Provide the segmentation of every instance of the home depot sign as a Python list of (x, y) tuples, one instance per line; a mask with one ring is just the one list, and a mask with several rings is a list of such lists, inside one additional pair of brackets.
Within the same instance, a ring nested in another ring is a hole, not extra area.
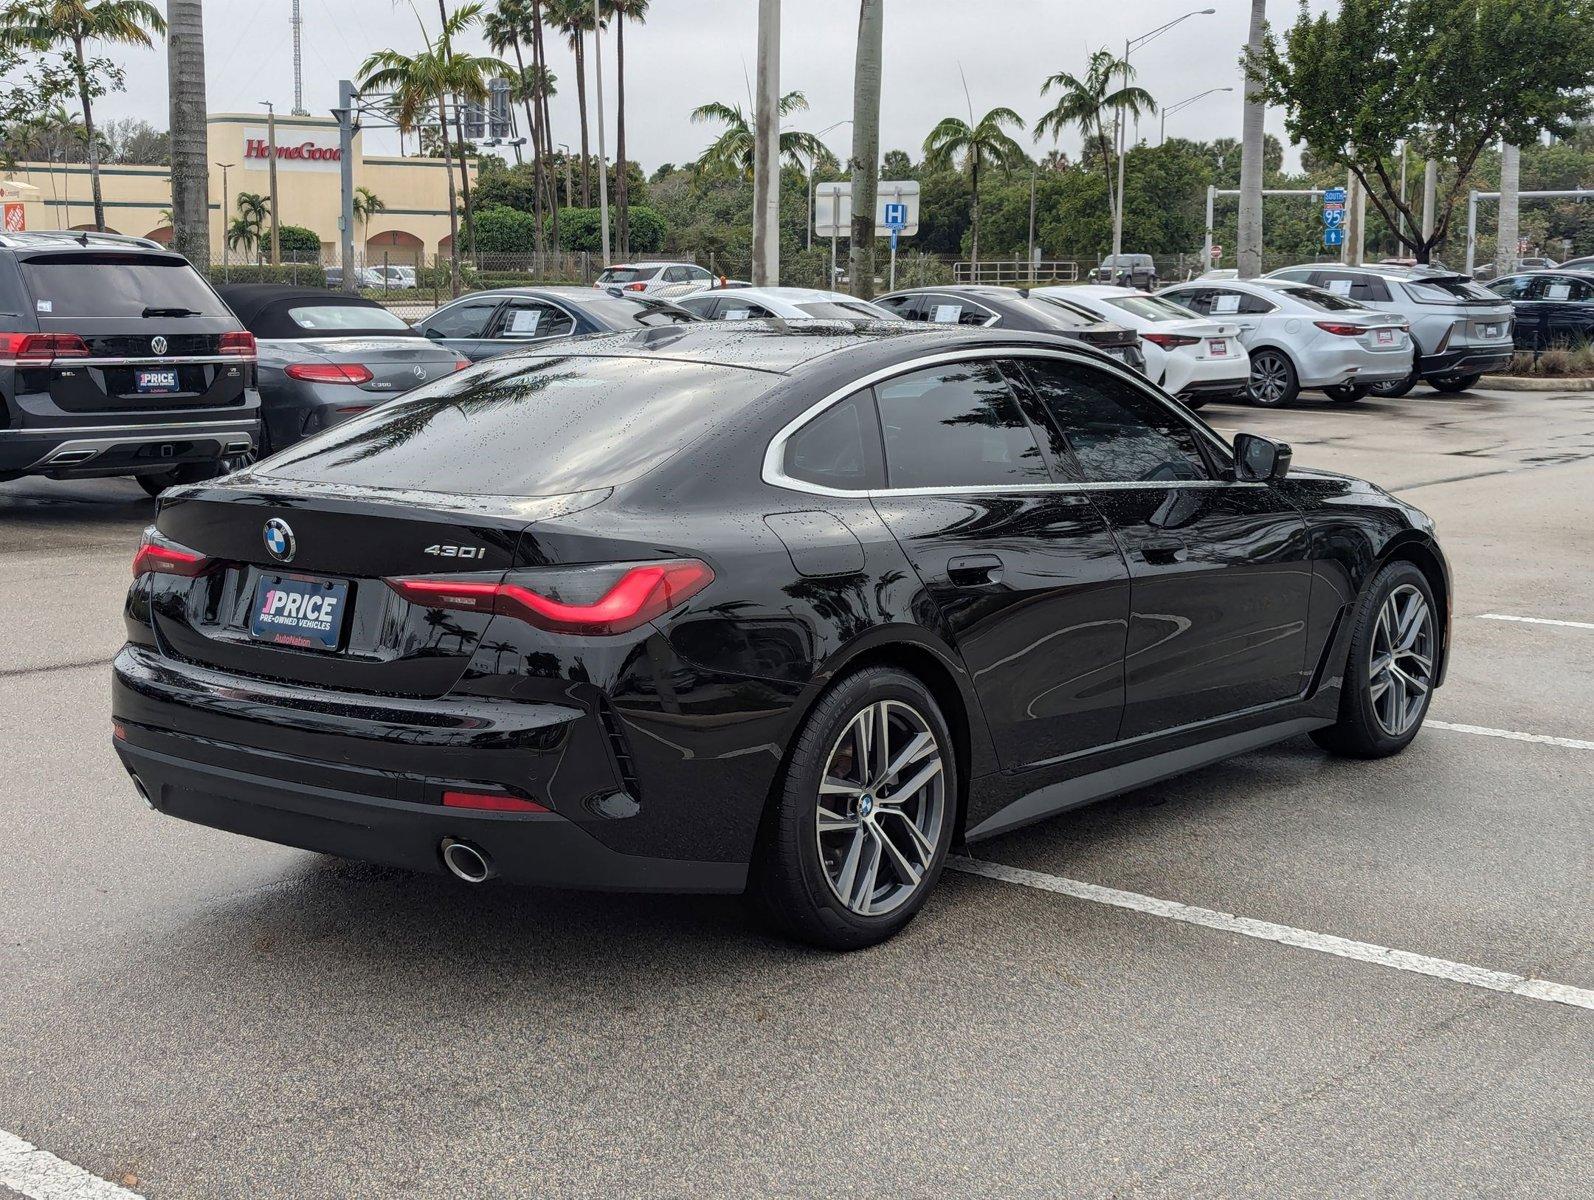
[[(341, 160), (341, 151), (335, 136), (304, 138), (300, 130), (278, 126), (276, 156), (279, 170), (337, 171)], [(266, 170), (271, 154), (270, 140), (266, 129), (244, 129), (243, 134), (243, 165), (246, 169)]]

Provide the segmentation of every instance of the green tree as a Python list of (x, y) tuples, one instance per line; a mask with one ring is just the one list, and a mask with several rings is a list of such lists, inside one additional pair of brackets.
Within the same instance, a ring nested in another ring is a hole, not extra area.
[(387, 204), (368, 187), (360, 186), (355, 189), (353, 200), (354, 219), (359, 223), (362, 233), (362, 241), (366, 240), (370, 220), (386, 210)]
[(108, 64), (87, 58), (87, 46), (92, 43), (153, 47), (152, 34), (165, 34), (167, 24), (158, 9), (143, 0), (19, 0), (0, 10), (0, 46), (15, 49), (44, 51), (63, 46), (75, 76), (84, 122), (96, 228), (105, 228), (98, 150), (93, 121), (92, 99), (103, 92), (103, 83), (94, 79)]
[[(574, 209), (566, 208), (561, 215), (568, 249), (577, 252), (601, 252), (601, 214), (598, 208)], [(665, 248), (668, 230), (665, 219), (650, 207), (635, 204), (631, 211), (633, 252), (655, 252)], [(613, 239), (617, 214), (611, 206), (610, 217), (611, 238)]]
[[(1405, 217), (1400, 241), (1423, 263), (1446, 237), (1456, 205), (1481, 154), (1497, 141), (1528, 146), (1546, 132), (1565, 137), (1590, 110), (1589, 90), (1594, 86), (1594, 0), (1343, 0), (1337, 11), (1314, 16), (1303, 0), (1296, 21), (1281, 37), (1270, 32), (1257, 59), (1246, 68), (1269, 102), (1284, 108), (1290, 138), (1307, 145), (1316, 162), (1333, 162), (1359, 178), (1383, 223), (1392, 229)], [(1399, 194), (1398, 145), (1404, 139), (1418, 160), (1431, 157), (1443, 165), (1433, 235), (1424, 240), (1412, 200)]]
[(629, 195), (627, 163), (625, 85), (625, 27), (628, 20), (640, 24), (645, 20), (650, 0), (603, 0), (608, 12), (613, 16), (616, 35), (616, 160), (617, 170), (616, 211), (616, 247), (620, 257), (627, 257), (631, 252), (629, 225)]
[(1111, 177), (1114, 166), (1114, 155), (1107, 127), (1107, 117), (1116, 115), (1120, 121), (1156, 111), (1155, 100), (1144, 88), (1123, 82), (1134, 77), (1134, 67), (1106, 50), (1100, 50), (1091, 55), (1083, 78), (1062, 71), (1047, 78), (1041, 88), (1042, 98), (1055, 88), (1059, 93), (1055, 106), (1038, 120), (1035, 127), (1035, 141), (1039, 141), (1048, 134), (1058, 139), (1071, 125), (1079, 128), (1087, 149), (1093, 145), (1100, 155), (1104, 173)]
[(979, 263), (980, 175), (982, 161), (989, 161), (1006, 171), (1028, 160), (1024, 151), (1006, 131), (1008, 125), (1022, 131), (1025, 126), (1023, 119), (1009, 107), (992, 108), (972, 126), (957, 117), (946, 117), (936, 125), (926, 139), (923, 147), (925, 167), (933, 170), (955, 165), (960, 157), (969, 172), (971, 192), (971, 262)]
[(591, 159), (589, 147), (589, 129), (586, 90), (586, 34), (594, 28), (592, 3), (588, 0), (548, 0), (547, 4), (550, 22), (565, 36), (574, 56), (576, 75), (579, 119), (582, 187), (582, 206), (591, 207)]
[[(740, 106), (711, 102), (692, 110), (691, 119), (694, 123), (714, 121), (724, 124), (725, 128), (696, 161), (699, 172), (733, 174), (753, 178), (756, 153), (755, 136), (752, 122)], [(784, 130), (779, 135), (779, 152), (785, 164), (802, 169), (808, 163), (836, 164), (835, 156), (816, 135), (800, 131)], [(798, 90), (782, 95), (778, 110), (782, 117), (809, 108), (805, 96)]]
[(279, 227), (278, 233), (279, 243), (284, 261), (296, 263), (319, 263), (322, 248), (319, 236), (312, 230), (300, 226), (284, 224)]
[[(489, 46), (497, 53), (512, 52), (517, 66), (511, 80), (510, 101), (522, 103), (526, 116), (526, 134), (531, 143), (534, 181), (534, 207), (537, 219), (534, 226), (535, 249), (539, 254), (544, 250), (541, 219), (545, 195), (544, 166), (544, 147), (539, 90), (543, 68), (536, 62), (535, 33), (531, 26), (529, 0), (499, 0), (497, 7), (483, 18), (483, 32)], [(528, 71), (523, 52), (523, 40), (533, 45), (533, 68)]]

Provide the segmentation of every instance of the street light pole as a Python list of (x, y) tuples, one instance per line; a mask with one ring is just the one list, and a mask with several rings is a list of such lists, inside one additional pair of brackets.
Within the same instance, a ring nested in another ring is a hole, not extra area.
[(601, 242), (603, 261), (602, 266), (606, 268), (609, 264), (611, 248), (610, 242), (607, 183), (606, 179), (607, 165), (605, 146), (603, 103), (601, 35), (602, 16), (600, 9), (600, 0), (593, 0), (594, 40), (594, 54), (596, 77), (597, 137), (598, 144)]
[(1230, 87), (1223, 87), (1209, 89), (1203, 92), (1171, 105), (1164, 105), (1161, 110), (1161, 127), (1159, 137), (1159, 147), (1165, 143), (1166, 129), (1166, 117), (1171, 113), (1176, 113), (1209, 95), (1222, 92), (1231, 93), (1234, 89)]
[(268, 186), (270, 210), (270, 258), (272, 266), (280, 266), (280, 236), (278, 206), (277, 160), (275, 130), (274, 105), (270, 100), (260, 102), (268, 109)]
[[(1126, 124), (1123, 104), (1116, 107), (1117, 147), (1117, 173), (1116, 202), (1114, 209), (1113, 259), (1115, 268), (1122, 253), (1126, 144)], [(1124, 54), (1121, 65), (1121, 86), (1127, 90), (1129, 82), (1129, 58), (1134, 49), (1142, 47), (1185, 20), (1198, 15), (1213, 15), (1217, 10), (1208, 8), (1189, 12), (1137, 38), (1126, 39)]]
[(235, 164), (229, 163), (215, 163), (214, 165), (221, 169), (223, 176), (223, 200), (221, 237), (222, 241), (224, 274), (229, 264), (229, 252), (227, 236), (227, 225), (230, 207), (230, 198), (228, 172)]

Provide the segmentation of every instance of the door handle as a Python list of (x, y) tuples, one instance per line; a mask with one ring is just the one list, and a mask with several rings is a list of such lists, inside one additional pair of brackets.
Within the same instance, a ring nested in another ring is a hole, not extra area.
[(992, 584), (1000, 582), (1003, 564), (998, 555), (982, 554), (949, 559), (947, 566), (948, 577), (955, 586), (972, 587)]
[(1153, 564), (1168, 564), (1184, 561), (1188, 556), (1188, 547), (1183, 538), (1161, 536), (1147, 539), (1143, 544), (1142, 551), (1147, 562)]

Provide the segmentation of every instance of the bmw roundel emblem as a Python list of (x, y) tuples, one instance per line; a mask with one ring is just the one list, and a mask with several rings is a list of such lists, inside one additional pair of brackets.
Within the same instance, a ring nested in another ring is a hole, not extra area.
[(151, 345), (151, 351), (156, 355), (166, 355), (168, 348), (168, 340), (163, 336), (158, 335), (152, 338)]
[(264, 525), (263, 536), (266, 547), (271, 555), (280, 561), (291, 561), (296, 551), (296, 539), (291, 527), (281, 518), (272, 518)]

